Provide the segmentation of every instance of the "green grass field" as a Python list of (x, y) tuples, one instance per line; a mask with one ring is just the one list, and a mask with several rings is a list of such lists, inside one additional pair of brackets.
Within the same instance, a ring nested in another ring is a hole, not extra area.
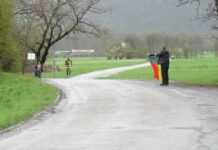
[[(101, 58), (96, 57), (98, 58), (72, 58), (73, 63), (72, 72), (72, 76), (76, 76), (77, 75), (95, 71), (104, 69), (108, 69), (116, 67), (132, 65), (137, 64), (143, 63), (146, 61), (142, 59), (124, 60), (107, 60), (106, 58), (100, 57)], [(58, 67), (61, 68), (61, 71), (57, 72), (53, 72), (47, 73), (44, 74), (44, 77), (61, 78), (65, 78), (66, 76), (64, 65), (64, 59), (59, 58), (57, 59), (56, 57), (55, 61)], [(50, 59), (47, 64), (52, 64), (52, 60)]]
[(27, 76), (23, 76), (16, 74), (4, 73), (0, 73), (0, 129), (6, 128), (12, 125), (16, 124), (33, 116), (33, 114), (40, 111), (44, 109), (49, 105), (53, 104), (57, 96), (58, 90), (55, 88), (49, 85), (42, 83), (37, 79)]
[[(193, 59), (178, 59), (174, 60), (171, 62), (170, 71), (170, 79), (176, 81), (177, 81), (188, 84), (201, 85), (218, 85), (218, 58), (197, 58)], [(149, 80), (153, 79), (153, 75), (152, 70), (151, 68), (139, 68), (141, 69), (137, 69), (118, 74), (111, 77), (109, 78), (114, 79), (121, 79), (140, 80)]]

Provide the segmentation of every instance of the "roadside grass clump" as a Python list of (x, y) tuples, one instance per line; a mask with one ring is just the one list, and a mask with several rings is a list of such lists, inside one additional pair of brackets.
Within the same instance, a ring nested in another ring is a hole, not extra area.
[(181, 59), (177, 60), (174, 62), (172, 62), (170, 74), (172, 80), (178, 81), (190, 84), (205, 85), (218, 85), (218, 58), (214, 57), (216, 58), (203, 58), (185, 59)]
[(58, 90), (50, 85), (45, 84), (40, 81), (40, 80), (33, 78), (29, 76), (24, 76), (16, 74), (6, 73), (0, 73), (0, 129), (3, 129), (16, 124), (22, 121), (26, 120), (30, 118), (36, 113), (41, 111), (47, 107), (49, 105), (53, 104), (55, 101), (57, 96)]

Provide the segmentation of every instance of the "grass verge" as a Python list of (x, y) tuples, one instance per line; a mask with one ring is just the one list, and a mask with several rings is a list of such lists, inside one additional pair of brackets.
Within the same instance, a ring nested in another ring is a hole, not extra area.
[[(170, 71), (170, 79), (176, 81), (177, 81), (188, 84), (199, 85), (218, 86), (218, 58), (197, 58), (193, 59), (178, 59), (174, 60), (171, 62)], [(151, 68), (139, 68), (141, 69), (137, 69), (118, 74), (110, 77), (112, 79), (118, 79), (137, 80), (149, 80), (153, 79), (153, 75), (152, 70)]]
[[(104, 69), (108, 69), (118, 67), (132, 65), (144, 63), (146, 61), (143, 59), (123, 60), (107, 60), (107, 59), (102, 57), (98, 58), (99, 57), (94, 57), (92, 58), (74, 58), (72, 59), (73, 63), (72, 72), (72, 76), (74, 76), (86, 73)], [(61, 68), (61, 71), (57, 72), (53, 72), (47, 73), (44, 74), (44, 77), (61, 78), (65, 78), (66, 76), (64, 65), (64, 59), (62, 58), (58, 58), (54, 60), (56, 61), (55, 62), (58, 67)], [(51, 60), (47, 62), (49, 63), (47, 64), (52, 64), (52, 60)]]
[(53, 104), (58, 94), (58, 90), (55, 88), (49, 85), (42, 83), (37, 79), (28, 76), (24, 76), (16, 74), (6, 73), (0, 73), (0, 130), (16, 124), (27, 119), (31, 117), (36, 113), (39, 112), (44, 109), (49, 105)]

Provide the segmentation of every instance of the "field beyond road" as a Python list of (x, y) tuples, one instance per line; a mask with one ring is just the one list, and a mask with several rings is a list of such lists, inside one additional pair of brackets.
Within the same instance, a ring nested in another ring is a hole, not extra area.
[(40, 112), (41, 111), (49, 105), (53, 103), (54, 103), (58, 93), (57, 89), (49, 85), (43, 83), (39, 80), (28, 76), (24, 76), (16, 74), (6, 73), (0, 73), (0, 130), (2, 129), (18, 123), (22, 121), (32, 117), (36, 112)]
[[(200, 85), (217, 86), (218, 84), (218, 58), (195, 58), (193, 59), (176, 59), (171, 61), (170, 70), (170, 79), (176, 81), (188, 84)], [(149, 68), (142, 68), (129, 71), (118, 74), (110, 77), (111, 79), (115, 79), (136, 80), (153, 80), (153, 75), (152, 70), (149, 66)]]
[[(118, 67), (133, 65), (137, 64), (141, 64), (145, 62), (147, 60), (143, 59), (139, 59), (123, 60), (108, 60), (104, 57), (90, 57), (86, 58), (72, 58), (73, 65), (72, 70), (72, 76), (74, 76), (86, 73), (104, 69), (108, 69)], [(57, 58), (54, 60), (50, 59), (47, 64), (52, 65), (54, 62), (55, 61), (56, 66), (61, 69), (60, 71), (56, 72), (52, 71), (54, 72), (45, 73), (44, 77), (57, 78), (65, 78), (66, 76), (64, 64), (65, 60), (64, 58)]]

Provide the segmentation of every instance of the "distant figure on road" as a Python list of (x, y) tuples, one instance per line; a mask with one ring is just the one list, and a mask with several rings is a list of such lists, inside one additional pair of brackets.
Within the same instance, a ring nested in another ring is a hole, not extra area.
[(72, 60), (69, 58), (68, 57), (65, 61), (66, 73), (67, 77), (70, 77), (71, 75), (71, 74)]
[(158, 62), (161, 66), (162, 82), (161, 86), (168, 86), (169, 84), (169, 74), (168, 76), (170, 61), (170, 55), (169, 51), (167, 51), (166, 47), (163, 47), (162, 51), (158, 54), (157, 55), (159, 59)]

